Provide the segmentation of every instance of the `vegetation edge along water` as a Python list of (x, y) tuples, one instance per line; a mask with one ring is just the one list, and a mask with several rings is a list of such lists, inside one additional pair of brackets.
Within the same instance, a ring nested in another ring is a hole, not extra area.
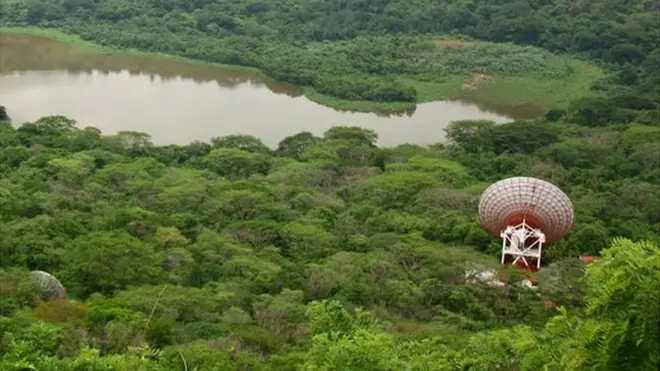
[(205, 66), (210, 66), (225, 69), (251, 72), (257, 74), (261, 79), (275, 81), (256, 68), (237, 65), (230, 65), (217, 63), (196, 59), (187, 58), (170, 54), (151, 52), (130, 48), (123, 48), (108, 46), (81, 39), (79, 35), (68, 33), (61, 30), (51, 28), (31, 27), (0, 27), (0, 33), (8, 33), (29, 35), (47, 38), (72, 47), (74, 52), (83, 53), (108, 54), (115, 54), (141, 56), (171, 60), (172, 61)]
[[(242, 71), (247, 71), (257, 74), (261, 79), (284, 83), (273, 79), (258, 68), (238, 65), (225, 64), (178, 56), (170, 54), (146, 51), (130, 48), (124, 48), (108, 46), (81, 39), (79, 35), (68, 33), (60, 29), (36, 27), (0, 27), (0, 32), (23, 34), (48, 38), (74, 47), (76, 51), (83, 53), (106, 53), (145, 56), (156, 58), (161, 58), (178, 62)], [(389, 102), (349, 101), (326, 95), (318, 92), (313, 87), (297, 86), (304, 94), (310, 100), (328, 107), (343, 111), (395, 113), (409, 111), (415, 107), (415, 103)]]
[[(595, 65), (566, 56), (553, 55), (544, 51), (553, 64), (564, 63), (579, 78), (557, 77), (545, 78), (540, 75), (525, 73), (509, 76), (501, 75), (489, 76), (479, 73), (461, 74), (451, 74), (437, 81), (425, 82), (416, 80), (412, 77), (401, 77), (397, 79), (414, 88), (418, 97), (412, 102), (349, 100), (321, 93), (312, 86), (299, 86), (307, 98), (322, 105), (343, 111), (393, 113), (412, 112), (417, 104), (442, 100), (461, 100), (479, 105), (485, 109), (508, 113), (515, 118), (528, 117), (542, 114), (548, 110), (566, 108), (572, 99), (596, 94), (590, 91), (590, 86), (604, 75), (604, 71)], [(137, 49), (103, 45), (91, 40), (83, 40), (79, 35), (59, 29), (36, 27), (0, 27), (0, 32), (19, 33), (49, 38), (73, 46), (75, 51), (83, 53), (109, 53), (147, 56), (188, 63), (254, 72), (266, 81), (286, 82), (269, 75), (259, 68), (232, 64), (225, 64), (206, 61), (201, 59)], [(464, 43), (484, 43), (476, 40), (465, 40)]]
[[(168, 371), (173, 370), (224, 371), (540, 371), (657, 371), (660, 360), (660, 113), (656, 2), (642, 0), (567, 2), (427, 0), (411, 1), (277, 0), (262, 1), (168, 0), (72, 0), (40, 2), (9, 0), (11, 6), (1, 9), (14, 21), (34, 24), (73, 23), (91, 35), (106, 35), (118, 43), (159, 43), (155, 34), (181, 30), (246, 41), (245, 32), (283, 30), (283, 34), (319, 39), (350, 39), (365, 31), (380, 35), (394, 28), (428, 31), (456, 29), (480, 39), (543, 45), (552, 50), (583, 52), (615, 72), (594, 87), (606, 97), (575, 100), (568, 109), (548, 112), (544, 117), (498, 125), (482, 121), (456, 122), (447, 129), (448, 144), (378, 148), (375, 133), (357, 128), (335, 127), (319, 138), (307, 132), (284, 138), (274, 152), (255, 138), (235, 135), (182, 146), (152, 146), (146, 134), (126, 132), (106, 136), (93, 127), (81, 128), (65, 117), (45, 117), (34, 122), (0, 126), (0, 371)], [(497, 268), (500, 243), (481, 227), (476, 213), (480, 188), (497, 180), (522, 174), (548, 180), (568, 194), (574, 204), (575, 224), (569, 235), (546, 250), (537, 291), (519, 286), (521, 277), (509, 275), (504, 289), (466, 280), (466, 268)], [(34, 268), (51, 272), (68, 291), (68, 300), (48, 298), (53, 279), (40, 286), (28, 278)], [(578, 259), (582, 254), (596, 257), (588, 266)], [(138, 34), (135, 27), (144, 27), (149, 35)]]

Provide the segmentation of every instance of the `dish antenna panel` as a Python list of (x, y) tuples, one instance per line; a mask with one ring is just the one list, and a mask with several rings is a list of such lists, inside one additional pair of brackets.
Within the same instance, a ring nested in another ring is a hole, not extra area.
[(30, 277), (36, 281), (39, 284), (40, 296), (42, 300), (47, 300), (62, 299), (66, 298), (66, 291), (58, 279), (46, 272), (38, 270), (34, 271), (30, 272)]
[(543, 247), (547, 247), (564, 237), (572, 227), (574, 219), (573, 205), (568, 196), (557, 187), (546, 181), (529, 177), (513, 177), (494, 183), (485, 190), (479, 201), (479, 214), (482, 224), (490, 234), (502, 238), (502, 253), (501, 264), (511, 260), (513, 265), (532, 271), (540, 270)]

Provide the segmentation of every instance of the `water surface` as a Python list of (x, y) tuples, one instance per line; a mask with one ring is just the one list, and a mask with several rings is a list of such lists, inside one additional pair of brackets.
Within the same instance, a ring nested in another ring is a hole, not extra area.
[(443, 101), (419, 104), (414, 112), (396, 115), (341, 112), (305, 99), (300, 88), (262, 78), (254, 72), (188, 63), (146, 56), (78, 52), (70, 46), (42, 37), (0, 32), (0, 104), (6, 107), (14, 122), (18, 124), (48, 115), (64, 115), (76, 120), (80, 127), (95, 126), (107, 134), (128, 130), (149, 133), (155, 144), (186, 144), (194, 140), (208, 141), (211, 137), (233, 134), (254, 135), (272, 147), (285, 137), (303, 131), (320, 135), (330, 127), (338, 125), (358, 126), (375, 130), (379, 136), (379, 145), (389, 146), (406, 143), (429, 144), (444, 141), (444, 129), (451, 121), (466, 119), (488, 119), (497, 122), (509, 121), (506, 116), (485, 110), (474, 104), (451, 101)]

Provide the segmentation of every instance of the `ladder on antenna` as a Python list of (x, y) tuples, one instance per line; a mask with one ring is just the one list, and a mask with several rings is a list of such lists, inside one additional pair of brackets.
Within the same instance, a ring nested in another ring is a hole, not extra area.
[(529, 269), (540, 269), (542, 250), (543, 245), (545, 242), (545, 234), (539, 229), (530, 227), (524, 219), (520, 224), (513, 226), (509, 226), (500, 233), (503, 242), (501, 263), (504, 264), (508, 256), (513, 257), (513, 266), (521, 262)]

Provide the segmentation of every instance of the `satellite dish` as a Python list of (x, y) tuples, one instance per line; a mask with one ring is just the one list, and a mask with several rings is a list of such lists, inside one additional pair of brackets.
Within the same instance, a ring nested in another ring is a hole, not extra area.
[(503, 239), (502, 264), (509, 256), (514, 258), (513, 264), (532, 270), (540, 269), (542, 246), (548, 246), (564, 237), (573, 226), (574, 216), (573, 204), (565, 193), (554, 185), (546, 181), (529, 177), (513, 177), (494, 183), (485, 190), (479, 201), (479, 214), (482, 224), (490, 234)]
[(62, 299), (66, 298), (66, 290), (60, 282), (53, 276), (46, 272), (38, 270), (30, 272), (30, 277), (36, 281), (39, 285), (40, 292), (40, 296), (42, 300), (47, 300)]

